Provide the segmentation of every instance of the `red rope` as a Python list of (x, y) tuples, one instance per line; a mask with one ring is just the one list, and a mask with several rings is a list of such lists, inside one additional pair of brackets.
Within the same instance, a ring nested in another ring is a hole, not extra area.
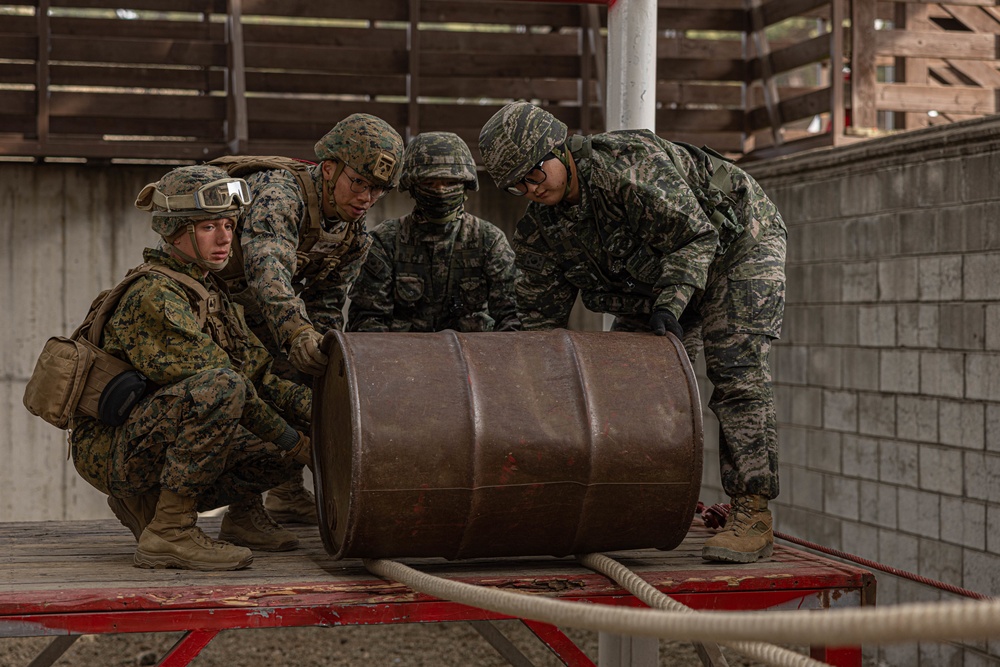
[[(993, 599), (992, 597), (973, 591), (911, 573), (894, 567), (889, 566), (842, 551), (826, 547), (782, 533), (774, 531), (775, 537), (822, 553), (846, 560), (902, 578), (950, 592), (958, 595), (981, 600)], [(723, 526), (730, 509), (730, 504), (717, 504), (707, 507), (699, 501), (696, 511), (701, 515), (706, 526), (713, 528), (719, 528)]]

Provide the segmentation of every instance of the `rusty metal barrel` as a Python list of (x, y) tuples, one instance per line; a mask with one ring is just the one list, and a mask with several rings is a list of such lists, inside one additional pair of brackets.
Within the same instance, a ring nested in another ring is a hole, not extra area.
[(314, 400), (314, 480), (325, 549), (336, 558), (557, 556), (641, 548), (673, 549), (682, 541), (690, 525), (699, 494), (702, 465), (703, 427), (697, 383), (685, 350), (675, 338), (638, 333), (550, 331), (461, 334), (450, 330), (436, 333), (328, 333), (323, 344), (331, 359), (325, 376), (316, 381)]

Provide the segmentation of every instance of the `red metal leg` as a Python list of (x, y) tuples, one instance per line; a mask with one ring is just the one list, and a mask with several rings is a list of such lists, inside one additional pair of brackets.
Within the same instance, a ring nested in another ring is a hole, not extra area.
[(192, 630), (183, 635), (160, 661), (157, 667), (187, 667), (190, 663), (203, 649), (210, 641), (216, 637), (220, 630)]
[(810, 657), (836, 667), (861, 667), (862, 663), (862, 652), (861, 647), (836, 647), (814, 646), (810, 648)]
[(573, 667), (595, 667), (595, 663), (571, 640), (560, 630), (554, 625), (531, 620), (521, 619), (523, 624), (531, 630), (564, 664)]

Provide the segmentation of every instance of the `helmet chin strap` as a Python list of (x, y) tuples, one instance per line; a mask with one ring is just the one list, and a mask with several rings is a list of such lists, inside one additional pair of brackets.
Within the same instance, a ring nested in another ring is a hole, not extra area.
[(339, 159), (335, 161), (336, 165), (335, 170), (331, 178), (323, 184), (329, 204), (334, 210), (336, 214), (341, 221), (350, 221), (351, 219), (348, 213), (341, 208), (337, 203), (335, 199), (335, 188), (338, 180), (345, 167), (345, 163)]
[(566, 183), (563, 197), (564, 199), (569, 196), (572, 188), (572, 171), (570, 165), (570, 156), (571, 154), (569, 150), (562, 150), (566, 147), (564, 143), (563, 146), (551, 149), (551, 153), (562, 163), (566, 171)]
[(171, 243), (172, 252), (173, 252), (184, 260), (194, 264), (208, 271), (220, 271), (227, 265), (232, 254), (232, 247), (230, 246), (229, 254), (225, 260), (218, 262), (211, 262), (204, 258), (200, 250), (195, 234), (195, 225), (189, 222), (186, 226), (187, 232), (193, 248), (197, 256), (193, 257), (179, 249), (177, 246)]

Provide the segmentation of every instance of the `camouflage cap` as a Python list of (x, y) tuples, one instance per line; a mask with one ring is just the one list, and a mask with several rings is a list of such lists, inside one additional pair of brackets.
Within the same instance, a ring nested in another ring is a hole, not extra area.
[[(158, 191), (161, 195), (170, 196), (194, 194), (203, 186), (221, 180), (230, 179), (229, 174), (223, 169), (208, 165), (195, 165), (176, 168), (163, 176), (159, 181), (146, 185), (138, 195), (135, 204), (136, 208), (153, 212), (151, 225), (153, 230), (168, 240), (190, 222), (227, 217), (227, 212), (209, 212), (195, 208), (188, 211), (176, 211), (166, 212), (166, 208), (154, 201), (154, 194)], [(240, 205), (234, 199), (231, 210), (238, 211)]]
[(479, 139), (479, 145), (487, 170), (499, 188), (504, 189), (517, 183), (547, 154), (564, 143), (568, 133), (567, 126), (550, 113), (524, 100), (507, 104), (491, 117), (482, 128)]
[(337, 159), (348, 165), (362, 177), (377, 185), (395, 187), (399, 181), (403, 148), (403, 139), (387, 122), (373, 115), (357, 113), (344, 118), (315, 144), (314, 151), (319, 161)]
[(406, 147), (403, 157), (402, 175), (399, 186), (403, 190), (408, 190), (419, 181), (430, 179), (455, 179), (466, 183), (471, 190), (478, 190), (478, 180), (475, 161), (467, 144), (456, 134), (449, 132), (425, 132), (414, 137)]

